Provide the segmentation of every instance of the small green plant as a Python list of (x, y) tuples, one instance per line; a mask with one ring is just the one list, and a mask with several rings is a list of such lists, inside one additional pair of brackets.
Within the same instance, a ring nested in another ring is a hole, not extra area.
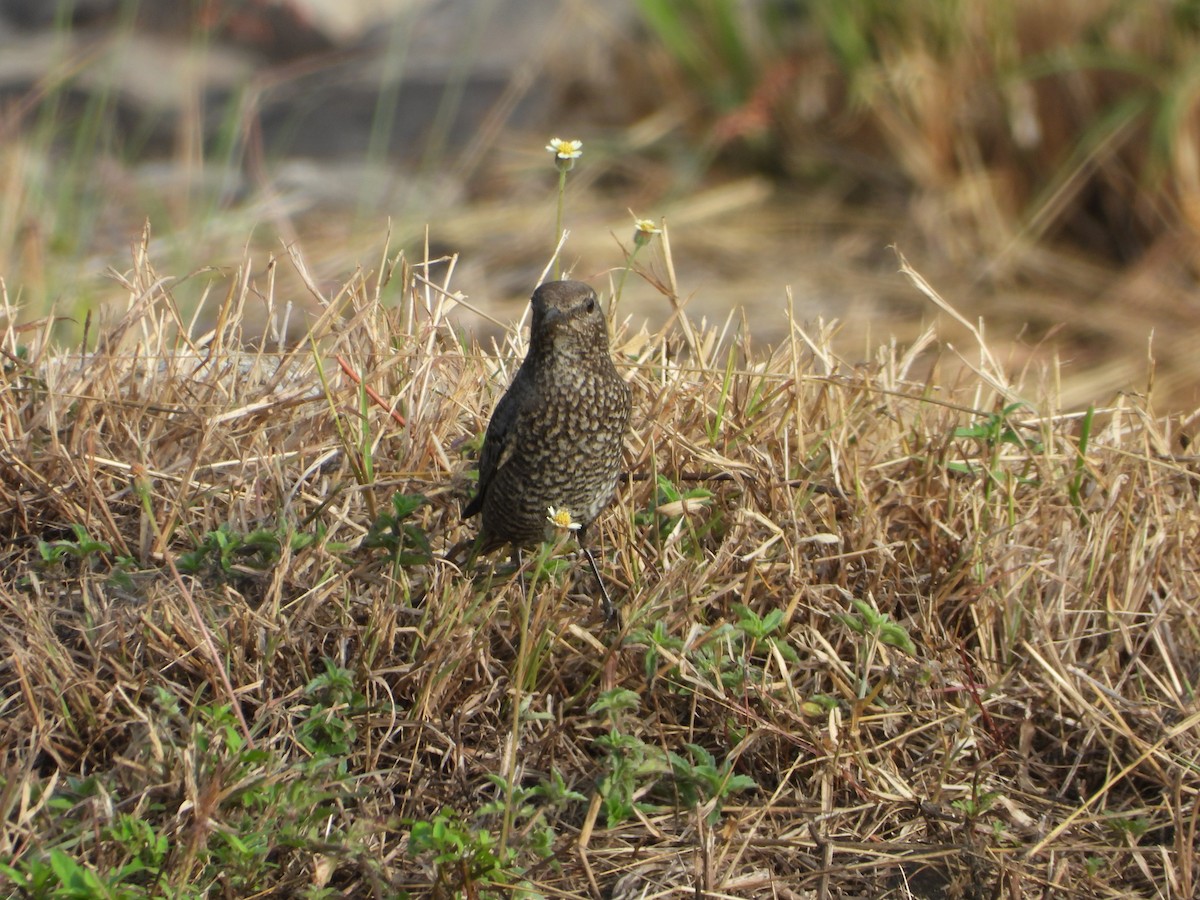
[(189, 735), (181, 749), (190, 748), (197, 762), (197, 778), (219, 790), (219, 807), (209, 813), (224, 824), (221, 830), (212, 834), (200, 853), (207, 879), (218, 877), (246, 892), (257, 891), (275, 867), (271, 860), (283, 848), (315, 850), (343, 840), (339, 809), (354, 793), (346, 773), (345, 760), (323, 756), (291, 762), (264, 747), (248, 744), (230, 707), (223, 705), (193, 707), (186, 727)]
[(625, 689), (614, 689), (603, 693), (588, 711), (594, 715), (602, 714), (608, 719), (609, 731), (595, 739), (594, 746), (604, 754), (603, 773), (598, 788), (603, 800), (606, 824), (616, 825), (633, 817), (635, 808), (649, 811), (652, 807), (636, 802), (635, 797), (640, 789), (648, 787), (670, 771), (670, 764), (661, 750), (645, 743), (642, 739), (625, 731), (627, 714), (639, 707), (640, 699), (635, 692)]
[(870, 676), (880, 645), (891, 646), (911, 656), (916, 656), (916, 647), (905, 629), (867, 601), (856, 598), (851, 601), (855, 612), (835, 615), (835, 619), (866, 640), (858, 645), (859, 669), (858, 700), (869, 704), (887, 683), (886, 678), (879, 680), (873, 689), (870, 684)]
[(781, 655), (788, 662), (799, 663), (799, 658), (789, 643), (780, 636), (784, 621), (784, 611), (778, 608), (773, 608), (763, 617), (744, 605), (738, 603), (734, 608), (739, 618), (733, 627), (740, 635), (748, 654), (754, 654), (759, 644), (765, 644)]
[(733, 635), (734, 629), (730, 623), (722, 623), (709, 630), (700, 641), (689, 643), (667, 632), (665, 623), (658, 622), (650, 632), (637, 628), (630, 633), (630, 644), (646, 646), (644, 664), (648, 678), (665, 677), (670, 690), (687, 694), (695, 689), (688, 679), (683, 679), (679, 663), (671, 664), (659, 673), (660, 661), (663, 657), (685, 660), (693, 673), (705, 675), (727, 687), (734, 687), (744, 683), (746, 675), (744, 661), (724, 651), (721, 645)]
[(22, 896), (41, 898), (150, 897), (154, 892), (148, 887), (155, 883), (168, 856), (169, 844), (167, 837), (157, 832), (148, 821), (120, 812), (111, 824), (99, 830), (100, 838), (112, 846), (108, 859), (116, 858), (120, 861), (104, 867), (91, 865), (69, 852), (79, 839), (74, 835), (86, 830), (84, 823), (72, 823), (81, 808), (86, 808), (90, 797), (111, 796), (112, 785), (102, 785), (97, 778), (79, 779), (71, 778), (47, 802), (60, 822), (68, 825), (68, 839), (45, 854), (30, 854), (0, 865), (0, 875), (22, 891)]
[(595, 739), (595, 747), (604, 754), (604, 773), (599, 785), (606, 822), (609, 826), (617, 825), (633, 817), (635, 810), (652, 811), (653, 805), (635, 801), (639, 790), (660, 779), (670, 768), (659, 749), (648, 745), (640, 737), (624, 734), (615, 729)]
[(950, 804), (960, 811), (970, 820), (977, 819), (989, 810), (994, 804), (1000, 793), (996, 791), (979, 792), (974, 787), (971, 796), (954, 801)]
[(685, 745), (688, 752), (687, 758), (673, 752), (668, 754), (680, 799), (686, 807), (690, 808), (713, 801), (705, 820), (711, 825), (716, 823), (720, 817), (722, 804), (730, 795), (744, 790), (757, 789), (758, 785), (752, 777), (733, 773), (731, 763), (717, 764), (715, 757), (701, 746), (690, 743)]
[[(1025, 438), (1009, 421), (1012, 414), (1027, 405), (1017, 402), (1004, 407), (1001, 411), (989, 414), (976, 424), (957, 428), (953, 433), (954, 438), (975, 441), (980, 449), (980, 455), (987, 457), (985, 492), (990, 493), (993, 488), (1003, 483), (1009, 474), (1002, 465), (1001, 454), (1004, 447), (1013, 447), (1025, 452), (1021, 469), (1016, 475), (1018, 483), (1031, 484), (1036, 482), (1028, 474), (1031, 467), (1033, 455), (1042, 451), (1043, 447), (1040, 441)], [(976, 475), (976, 467), (968, 460), (949, 461), (946, 466), (950, 471), (967, 475)]]
[(872, 638), (882, 644), (894, 647), (911, 656), (916, 656), (916, 648), (904, 627), (892, 621), (889, 615), (879, 611), (866, 601), (856, 598), (851, 602), (855, 610), (855, 614), (837, 614), (835, 618), (856, 633)]
[(656, 479), (656, 490), (649, 507), (635, 514), (635, 524), (641, 529), (652, 530), (661, 545), (682, 523), (688, 530), (687, 539), (681, 542), (681, 549), (690, 555), (701, 553), (700, 538), (718, 529), (723, 524), (720, 514), (707, 514), (698, 526), (694, 526), (689, 516), (685, 523), (684, 506), (690, 501), (697, 506), (708, 504), (712, 497), (712, 492), (700, 486), (683, 491), (664, 475), (659, 474)]
[(105, 824), (97, 821), (95, 814), (121, 795), (120, 782), (102, 775), (64, 779), (45, 800), (45, 810), (54, 823), (43, 831), (56, 836), (52, 845), (0, 864), (0, 875), (19, 888), (24, 896), (43, 898), (137, 897), (205, 897), (219, 880), (224, 889), (245, 897), (270, 885), (282, 853), (313, 854), (349, 838), (342, 834), (339, 811), (353, 794), (343, 768), (321, 759), (292, 762), (247, 741), (233, 712), (227, 705), (186, 705), (173, 693), (159, 688), (149, 715), (158, 736), (156, 756), (137, 761), (139, 765), (188, 768), (211, 805), (194, 812), (220, 824), (193, 846), (196, 864), (185, 887), (162, 881), (172, 859), (169, 831), (158, 822), (174, 820), (158, 802), (142, 802), (136, 815), (122, 811)]
[[(442, 810), (429, 821), (409, 821), (408, 854), (413, 857), (426, 856), (433, 869), (436, 885), (435, 896), (498, 897), (502, 894), (480, 890), (492, 886), (512, 886), (515, 880), (511, 868), (517, 852), (511, 848), (501, 851), (496, 838), (488, 830), (471, 826), (455, 810)], [(517, 891), (517, 895), (526, 895), (524, 891)], [(506, 890), (503, 895), (510, 895), (512, 891)]]
[(238, 533), (226, 522), (216, 529), (207, 533), (198, 543), (196, 549), (182, 554), (177, 561), (178, 570), (187, 574), (198, 574), (207, 566), (226, 577), (231, 577), (242, 572), (260, 572), (268, 568), (279, 559), (283, 547), (287, 544), (294, 553), (317, 541), (317, 536), (310, 534), (290, 534), (286, 528), (258, 529), (245, 534)]
[[(1025, 448), (1028, 444), (1009, 423), (1009, 417), (1018, 410), (1026, 407), (1024, 403), (1017, 402), (1006, 406), (999, 412), (989, 414), (976, 424), (957, 428), (954, 432), (954, 437), (974, 439), (989, 449), (1005, 444), (1013, 445)], [(967, 473), (971, 471), (969, 467), (954, 469)]]
[(157, 875), (167, 857), (170, 848), (167, 836), (157, 832), (149, 822), (128, 814), (120, 813), (108, 831), (108, 836), (128, 853), (131, 861), (121, 868), (123, 875), (144, 872)]
[(1105, 820), (1105, 824), (1109, 831), (1123, 841), (1127, 841), (1132, 844), (1136, 844), (1149, 829), (1149, 824), (1146, 819), (1118, 816), (1114, 816)]
[[(707, 423), (706, 430), (709, 443), (719, 445), (727, 418), (727, 408), (733, 384), (737, 350), (732, 344), (728, 350), (726, 357), (726, 364), (714, 413)], [(730, 439), (736, 440), (736, 435)]]
[(93, 572), (107, 565), (108, 569), (107, 582), (112, 586), (125, 589), (133, 587), (129, 572), (136, 568), (133, 558), (123, 555), (114, 555), (111, 543), (92, 538), (84, 526), (72, 523), (71, 528), (75, 536), (74, 540), (62, 539), (51, 541), (38, 540), (37, 545), (40, 566), (46, 569), (62, 568), (71, 562), (81, 570)]
[(777, 634), (783, 626), (783, 611), (777, 608), (762, 616), (740, 603), (734, 606), (739, 619), (734, 623), (725, 623), (709, 633), (710, 640), (688, 655), (698, 672), (710, 672), (726, 689), (745, 690), (747, 684), (760, 684), (765, 681), (764, 656), (776, 652), (788, 662), (798, 663), (799, 659), (789, 643)]
[(297, 738), (304, 747), (316, 757), (337, 759), (340, 765), (345, 765), (345, 758), (351, 751), (358, 737), (358, 729), (350, 717), (365, 712), (367, 705), (365, 696), (355, 689), (353, 673), (330, 660), (324, 660), (325, 672), (315, 677), (306, 686), (303, 693), (313, 701), (297, 730)]
[[(533, 787), (510, 785), (503, 776), (492, 774), (487, 777), (497, 789), (497, 799), (483, 805), (470, 822), (456, 810), (441, 810), (429, 820), (408, 820), (404, 823), (409, 829), (408, 854), (414, 858), (424, 856), (432, 867), (437, 885), (444, 895), (494, 897), (512, 895), (530, 897), (535, 895), (523, 877), (528, 868), (522, 858), (531, 854), (534, 862), (548, 861), (552, 868), (559, 868), (552, 858), (556, 837), (548, 815), (586, 801), (586, 796), (568, 788), (560, 772), (554, 768), (549, 779)], [(492, 816), (504, 817), (513, 833), (507, 843), (497, 837), (482, 822)], [(504, 894), (485, 891), (488, 886), (504, 887)]]
[(503, 776), (491, 774), (487, 777), (499, 791), (498, 799), (480, 808), (479, 816), (496, 815), (506, 816), (510, 836), (507, 846), (518, 852), (526, 848), (540, 860), (550, 858), (554, 851), (555, 833), (546, 813), (566, 810), (571, 804), (586, 802), (585, 795), (568, 788), (560, 772), (554, 768), (548, 781), (529, 787), (509, 783)]
[(93, 898), (147, 896), (141, 892), (134, 892), (129, 885), (124, 885), (119, 872), (100, 873), (80, 862), (62, 849), (54, 848), (46, 857), (21, 860), (17, 865), (0, 864), (0, 872), (22, 891), (22, 896), (59, 900), (81, 900)]
[(1078, 512), (1083, 522), (1086, 517), (1083, 509), (1082, 492), (1085, 476), (1087, 472), (1087, 452), (1091, 436), (1095, 411), (1094, 405), (1089, 405), (1081, 424), (1074, 467), (1074, 474), (1068, 489), (1069, 498), (1072, 505)]
[(827, 694), (812, 694), (801, 704), (801, 710), (804, 715), (813, 718), (825, 718), (833, 710), (840, 706), (837, 698)]
[(72, 523), (70, 527), (75, 536), (75, 540), (61, 539), (47, 542), (40, 540), (36, 544), (43, 565), (53, 565), (69, 558), (83, 563), (112, 554), (112, 546), (107, 542), (93, 539), (83, 525)]
[(562, 811), (568, 808), (570, 804), (578, 802), (586, 802), (587, 798), (581, 793), (568, 788), (560, 771), (556, 768), (552, 768), (549, 779), (534, 787), (531, 795), (543, 800), (548, 807), (556, 811)]
[[(800, 659), (781, 633), (784, 621), (784, 612), (775, 608), (763, 616), (740, 604), (735, 607), (739, 619), (734, 623), (721, 623), (708, 630), (700, 640), (691, 643), (671, 634), (663, 621), (656, 622), (651, 630), (635, 629), (630, 634), (630, 644), (646, 647), (643, 664), (648, 680), (664, 675), (673, 690), (687, 692), (693, 690), (692, 681), (696, 676), (705, 676), (727, 689), (744, 690), (748, 683), (761, 683), (765, 678), (763, 658), (765, 654), (777, 653), (787, 662), (798, 663)], [(693, 679), (682, 679), (678, 664), (667, 666), (663, 672), (659, 671), (663, 658), (686, 659)]]
[[(653, 684), (657, 677), (660, 663), (664, 657), (677, 659), (684, 647), (684, 641), (670, 633), (666, 622), (659, 618), (650, 630), (642, 629), (634, 629), (630, 635), (630, 644), (644, 646), (643, 668), (647, 681)], [(671, 669), (677, 673), (678, 669), (672, 665)]]
[(432, 557), (432, 550), (427, 536), (421, 528), (409, 520), (417, 510), (429, 502), (424, 495), (398, 492), (392, 496), (391, 511), (379, 513), (363, 541), (363, 547), (385, 551), (395, 566), (410, 567), (428, 563)]
[(687, 756), (661, 749), (628, 732), (628, 716), (640, 706), (640, 698), (634, 691), (615, 689), (604, 693), (588, 712), (602, 714), (608, 719), (609, 731), (595, 739), (594, 746), (604, 754), (603, 773), (598, 787), (602, 798), (606, 824), (612, 826), (628, 820), (638, 811), (651, 812), (656, 805), (637, 800), (639, 796), (650, 794), (673, 801), (688, 809), (714, 800), (706, 818), (711, 824), (719, 818), (722, 803), (733, 793), (758, 787), (752, 778), (732, 773), (730, 763), (719, 765), (711, 753), (696, 744), (686, 744)]

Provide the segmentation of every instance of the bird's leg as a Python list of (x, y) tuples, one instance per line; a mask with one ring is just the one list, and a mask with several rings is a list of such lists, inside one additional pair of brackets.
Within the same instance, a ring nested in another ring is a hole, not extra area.
[(582, 544), (581, 548), (589, 563), (600, 589), (603, 609), (606, 623), (616, 620), (620, 624), (618, 612), (612, 601), (591, 550)]

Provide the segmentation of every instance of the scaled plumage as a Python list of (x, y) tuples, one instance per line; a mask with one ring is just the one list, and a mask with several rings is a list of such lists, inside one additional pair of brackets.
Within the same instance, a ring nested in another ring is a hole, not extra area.
[(519, 547), (536, 544), (548, 537), (554, 526), (547, 520), (549, 507), (568, 511), (583, 533), (613, 498), (619, 473), (622, 447), (630, 416), (630, 391), (612, 363), (606, 322), (594, 289), (579, 281), (556, 281), (543, 284), (533, 293), (530, 346), (526, 358), (492, 414), (482, 449), (478, 493), (463, 511), (464, 518), (482, 513), (480, 550), (487, 551), (508, 544)]

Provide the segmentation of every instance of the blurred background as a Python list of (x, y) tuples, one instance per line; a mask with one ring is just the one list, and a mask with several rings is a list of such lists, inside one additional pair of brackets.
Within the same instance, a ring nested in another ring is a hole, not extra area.
[[(1200, 0), (907, 0), (329, 0), (0, 0), (0, 269), (10, 322), (56, 315), (63, 342), (79, 341), (85, 316), (128, 301), (106, 270), (125, 271), (147, 220), (156, 269), (181, 279), (173, 291), (183, 306), (222, 289), (248, 251), (257, 277), (291, 245), (327, 295), (359, 268), (378, 269), (387, 243), (411, 260), (454, 256), (430, 271), (467, 295), (460, 322), (484, 335), (517, 318), (554, 248), (558, 176), (545, 144), (552, 137), (583, 140), (584, 152), (567, 181), (565, 268), (601, 288), (617, 280), (632, 244), (633, 216), (666, 220), (678, 286), (693, 317), (747, 324), (759, 347), (786, 335), (788, 303), (801, 321), (838, 320), (837, 345), (849, 361), (869, 360), (889, 337), (905, 344), (936, 320), (942, 337), (967, 351), (966, 332), (898, 275), (896, 248), (971, 322), (983, 316), (989, 343), (1017, 370), (1060, 363), (1064, 405), (1083, 406), (1152, 387), (1155, 409), (1185, 411), (1200, 407), (1200, 243)], [(633, 277), (625, 286), (621, 313), (661, 323), (671, 307), (649, 280)], [(320, 306), (287, 265), (278, 267), (278, 289), (303, 312)], [(653, 280), (667, 277), (658, 240), (636, 258)]]

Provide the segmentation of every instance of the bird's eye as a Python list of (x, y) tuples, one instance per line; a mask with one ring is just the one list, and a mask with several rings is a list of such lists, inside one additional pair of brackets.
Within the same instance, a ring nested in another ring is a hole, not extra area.
[(590, 314), (595, 310), (596, 302), (594, 297), (588, 297), (584, 305), (586, 313)]

